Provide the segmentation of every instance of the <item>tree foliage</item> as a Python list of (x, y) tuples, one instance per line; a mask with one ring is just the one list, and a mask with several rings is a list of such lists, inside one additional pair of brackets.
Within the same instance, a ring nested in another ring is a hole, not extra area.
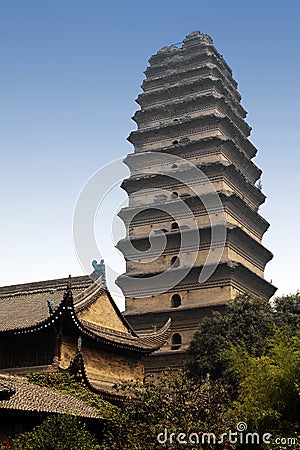
[(58, 416), (49, 417), (40, 425), (28, 432), (22, 434), (17, 438), (12, 440), (9, 448), (12, 450), (93, 450), (100, 450), (100, 447), (95, 437), (86, 429), (86, 425), (76, 417), (65, 415), (56, 415)]
[[(196, 433), (200, 443), (202, 433), (208, 430), (217, 433), (222, 425), (222, 404), (226, 394), (220, 385), (212, 385), (208, 379), (203, 383), (196, 383), (187, 377), (184, 371), (164, 373), (159, 379), (147, 378), (143, 384), (135, 383), (124, 385), (121, 389), (132, 393), (132, 401), (123, 404), (122, 419), (119, 423), (110, 422), (105, 430), (104, 436), (103, 449), (134, 450), (150, 450), (167, 448), (182, 449), (183, 445), (176, 441), (176, 436), (170, 437), (172, 432), (177, 436), (179, 432), (184, 432), (187, 436), (191, 433)], [(200, 448), (191, 443), (187, 443), (184, 448)], [(166, 438), (165, 442), (159, 442), (157, 438), (160, 434), (162, 441)], [(208, 446), (206, 448), (219, 448)]]
[[(275, 299), (271, 306), (265, 300), (246, 295), (240, 296), (228, 305), (223, 314), (215, 313), (210, 317), (204, 319), (194, 337), (189, 351), (191, 358), (187, 368), (193, 379), (200, 380), (208, 373), (221, 382), (231, 401), (223, 404), (223, 419), (232, 426), (240, 421), (246, 421), (252, 431), (271, 432), (278, 436), (295, 436), (300, 430), (299, 416), (300, 410), (300, 298), (299, 293)], [(276, 448), (300, 448), (300, 439), (297, 445)]]
[(273, 311), (269, 303), (262, 299), (254, 297), (250, 295), (240, 295), (234, 301), (230, 302), (223, 313), (215, 312), (209, 317), (205, 317), (202, 321), (198, 330), (194, 336), (189, 349), (189, 354), (191, 358), (188, 364), (188, 369), (191, 375), (196, 379), (203, 379), (209, 373), (213, 379), (221, 379), (226, 380), (230, 383), (234, 383), (235, 380), (227, 377), (228, 371), (225, 363), (222, 357), (222, 353), (232, 345), (244, 345), (248, 352), (254, 356), (260, 356), (265, 353), (267, 346), (266, 339), (274, 334), (275, 323)]
[(299, 337), (288, 334), (284, 331), (277, 330), (272, 338), (268, 339), (268, 351), (266, 355), (259, 357), (252, 357), (248, 351), (240, 346), (232, 346), (224, 352), (223, 357), (239, 379), (239, 395), (225, 414), (236, 422), (245, 421), (252, 430), (262, 434), (269, 431), (274, 435), (290, 436), (300, 431), (299, 417), (300, 409), (300, 341)]
[(288, 328), (291, 333), (295, 335), (300, 335), (300, 294), (298, 291), (296, 294), (290, 295), (283, 295), (285, 296), (275, 298), (273, 302), (273, 306), (275, 317), (276, 322), (279, 328), (283, 328), (284, 327)]

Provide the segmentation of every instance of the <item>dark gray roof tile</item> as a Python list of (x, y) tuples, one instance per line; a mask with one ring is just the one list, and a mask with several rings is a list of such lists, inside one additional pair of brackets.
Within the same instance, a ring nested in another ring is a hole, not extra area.
[(80, 400), (70, 395), (64, 394), (48, 388), (34, 385), (25, 378), (5, 375), (0, 375), (0, 395), (0, 409), (27, 411), (46, 413), (67, 414), (67, 413), (83, 417), (97, 419), (101, 419), (95, 408), (87, 405)]
[[(66, 289), (68, 279), (61, 279), (59, 280), (50, 280), (42, 282), (30, 283), (19, 285), (0, 287), (0, 331), (11, 330), (21, 328), (31, 327), (40, 322), (45, 320), (50, 316), (47, 300), (53, 300), (55, 310), (60, 304), (63, 299), (63, 295)], [(77, 277), (72, 280), (72, 290), (74, 296), (85, 290), (93, 281), (88, 277)]]

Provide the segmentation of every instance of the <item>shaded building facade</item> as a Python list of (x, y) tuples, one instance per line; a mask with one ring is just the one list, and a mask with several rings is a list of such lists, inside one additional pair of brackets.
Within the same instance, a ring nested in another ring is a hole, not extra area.
[(0, 288), (0, 374), (22, 376), (32, 372), (48, 373), (67, 370), (80, 377), (91, 390), (101, 395), (102, 398), (114, 401), (121, 401), (113, 385), (132, 380), (142, 380), (144, 375), (143, 358), (159, 348), (169, 338), (169, 320), (161, 329), (149, 334), (136, 333), (121, 314), (110, 295), (105, 284), (100, 281), (96, 284), (88, 275), (69, 279), (61, 279), (3, 287)]

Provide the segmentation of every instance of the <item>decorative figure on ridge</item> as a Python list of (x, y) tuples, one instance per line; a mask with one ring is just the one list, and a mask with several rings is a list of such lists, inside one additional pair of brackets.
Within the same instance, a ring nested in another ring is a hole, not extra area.
[(92, 262), (92, 266), (94, 270), (94, 271), (91, 276), (94, 281), (98, 279), (99, 278), (101, 278), (103, 283), (106, 283), (106, 271), (105, 264), (103, 259), (102, 258), (99, 264), (98, 264), (96, 260), (93, 260)]

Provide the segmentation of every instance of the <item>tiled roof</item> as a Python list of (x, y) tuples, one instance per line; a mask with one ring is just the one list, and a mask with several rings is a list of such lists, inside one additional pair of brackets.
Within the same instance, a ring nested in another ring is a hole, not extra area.
[(82, 330), (91, 337), (101, 342), (107, 342), (114, 346), (118, 346), (135, 350), (139, 350), (146, 353), (152, 352), (160, 348), (167, 340), (171, 334), (170, 328), (171, 320), (169, 319), (163, 327), (156, 331), (146, 334), (137, 334), (133, 335), (129, 333), (112, 330), (81, 319), (79, 322), (83, 326)]
[[(39, 330), (58, 319), (63, 309), (67, 310), (69, 317), (78, 329), (79, 333), (88, 337), (102, 344), (110, 346), (148, 354), (160, 348), (170, 336), (170, 320), (159, 330), (146, 335), (140, 335), (135, 332), (120, 312), (109, 293), (103, 284), (94, 283), (89, 277), (77, 277), (72, 279), (72, 290), (66, 290), (69, 280), (65, 279), (0, 288), (0, 332), (11, 332), (20, 334)], [(89, 306), (101, 296), (105, 291), (116, 313), (128, 330), (128, 332), (119, 331), (98, 325), (79, 318), (77, 314)], [(50, 315), (47, 300), (53, 300), (55, 312)]]
[(101, 419), (95, 408), (87, 405), (80, 400), (72, 396), (44, 387), (34, 385), (24, 378), (14, 376), (0, 375), (0, 409), (14, 410), (32, 412), (67, 414), (67, 413), (83, 417), (97, 419)]
[[(59, 306), (63, 299), (63, 295), (66, 289), (68, 278), (53, 280), (35, 283), (30, 283), (12, 286), (0, 287), (0, 331), (31, 327), (45, 320), (49, 317), (48, 299), (53, 301), (55, 310)], [(72, 278), (72, 290), (75, 296), (85, 290), (93, 281), (87, 276), (78, 277)]]
[(127, 320), (120, 312), (109, 292), (104, 288), (99, 287), (97, 284), (93, 284), (96, 288), (92, 286), (87, 289), (76, 297), (74, 297), (74, 307), (75, 313), (79, 312), (83, 307), (87, 307), (91, 302), (105, 291), (110, 299), (111, 304), (119, 318), (124, 324), (128, 331), (120, 331), (92, 323), (77, 316), (76, 317), (75, 321), (78, 325), (83, 327), (82, 331), (99, 341), (109, 343), (114, 346), (122, 346), (125, 348), (129, 348), (146, 352), (153, 352), (161, 347), (171, 335), (170, 326), (170, 319), (160, 330), (143, 335), (137, 334), (132, 328)]

